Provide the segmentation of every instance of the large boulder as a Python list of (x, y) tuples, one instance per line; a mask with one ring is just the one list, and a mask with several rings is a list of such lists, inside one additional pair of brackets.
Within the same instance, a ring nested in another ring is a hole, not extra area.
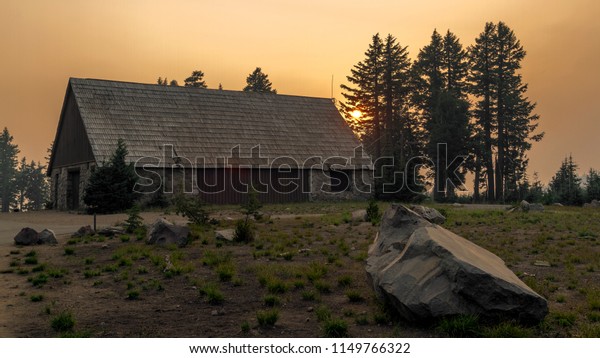
[(26, 246), (30, 245), (34, 245), (38, 244), (38, 232), (32, 228), (26, 227), (22, 229), (21, 229), (19, 233), (14, 237), (14, 241), (16, 245), (22, 245)]
[(446, 219), (440, 212), (433, 208), (421, 206), (422, 205), (414, 205), (410, 208), (423, 218), (432, 223), (437, 224), (443, 224)]
[(54, 245), (58, 244), (55, 233), (51, 230), (47, 229), (42, 230), (38, 235), (38, 244), (47, 244)]
[(520, 204), (520, 209), (525, 212), (527, 212), (529, 211), (531, 206), (529, 202), (525, 200), (522, 200)]
[(215, 231), (215, 238), (216, 240), (233, 241), (234, 239), (235, 234), (235, 230), (233, 229), (222, 229), (224, 230), (219, 230)]
[(188, 238), (190, 230), (187, 226), (180, 226), (172, 223), (163, 218), (158, 218), (151, 227), (148, 236), (147, 242), (150, 244), (166, 245), (171, 244), (175, 244), (180, 247), (185, 246), (188, 242)]
[(463, 238), (437, 225), (431, 223), (415, 212), (401, 205), (392, 205), (384, 214), (379, 232), (370, 248), (366, 267), (367, 275), (378, 296), (392, 304), (401, 316), (410, 321), (420, 321), (461, 314), (477, 315), (484, 318), (502, 318), (515, 319), (525, 323), (533, 323), (541, 321), (548, 312), (547, 301), (528, 287), (510, 270), (499, 257)]

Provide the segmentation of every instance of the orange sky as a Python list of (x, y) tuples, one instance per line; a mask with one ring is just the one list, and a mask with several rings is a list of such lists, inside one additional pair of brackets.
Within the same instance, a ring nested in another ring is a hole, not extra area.
[(0, 0), (0, 127), (8, 127), (23, 155), (30, 159), (43, 160), (46, 149), (54, 137), (68, 77), (81, 77), (152, 83), (161, 75), (181, 82), (195, 69), (202, 69), (209, 87), (216, 88), (220, 82), (225, 89), (240, 90), (245, 84), (245, 77), (257, 66), (262, 67), (279, 93), (330, 97), (331, 75), (335, 80), (334, 96), (340, 100), (339, 85), (354, 64), (361, 60), (373, 33), (394, 34), (414, 59), (420, 48), (427, 44), (434, 28), (443, 33), (449, 28), (467, 45), (472, 43), (487, 21), (504, 21), (514, 30), (528, 53), (523, 65), (523, 80), (529, 84), (529, 97), (538, 103), (537, 111), (541, 116), (541, 129), (547, 133), (545, 139), (530, 152), (530, 173), (538, 171), (542, 180), (547, 183), (566, 154), (572, 153), (581, 170), (600, 169), (600, 109), (597, 90), (600, 76), (600, 3), (594, 0), (552, 1), (533, 0), (471, 1), (415, 1), (393, 0), (384, 1), (322, 0), (287, 1), (283, 0), (239, 1), (177, 0), (166, 1), (68, 0)]

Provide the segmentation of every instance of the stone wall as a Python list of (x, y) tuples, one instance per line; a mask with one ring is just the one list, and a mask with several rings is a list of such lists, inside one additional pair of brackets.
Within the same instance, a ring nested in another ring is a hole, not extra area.
[(66, 167), (57, 168), (53, 168), (51, 175), (51, 199), (53, 203), (53, 208), (59, 210), (69, 210), (67, 196), (68, 189), (69, 185), (68, 181), (69, 177), (69, 172), (79, 171), (79, 190), (78, 194), (79, 200), (79, 207), (75, 210), (84, 210), (85, 206), (83, 199), (85, 188), (91, 174), (91, 171), (95, 164), (94, 162), (85, 163)]
[(312, 170), (310, 178), (311, 182), (310, 189), (311, 187), (310, 198), (311, 201), (325, 201), (358, 200), (368, 200), (372, 195), (373, 172), (369, 170), (360, 170), (350, 171), (351, 174), (350, 183), (351, 190), (339, 192), (331, 192), (331, 178), (327, 172), (322, 170)]

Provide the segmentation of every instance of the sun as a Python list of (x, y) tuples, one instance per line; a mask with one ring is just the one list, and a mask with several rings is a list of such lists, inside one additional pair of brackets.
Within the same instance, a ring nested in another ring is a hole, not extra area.
[(351, 116), (356, 119), (358, 119), (362, 116), (362, 112), (359, 110), (355, 110), (351, 112)]

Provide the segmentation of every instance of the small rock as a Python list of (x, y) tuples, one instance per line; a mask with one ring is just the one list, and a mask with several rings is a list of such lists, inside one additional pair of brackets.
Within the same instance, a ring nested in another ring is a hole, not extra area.
[(366, 209), (361, 209), (355, 211), (351, 214), (353, 223), (354, 222), (365, 222), (367, 217), (367, 214)]
[(104, 244), (100, 247), (103, 249), (108, 249), (109, 247), (109, 245), (108, 244)]
[(306, 253), (311, 251), (311, 249), (306, 248), (304, 249), (299, 249), (298, 252), (299, 254)]
[(522, 200), (520, 204), (520, 207), (523, 212), (528, 212), (530, 209), (530, 203), (528, 201), (524, 200)]
[(217, 310), (212, 310), (211, 313), (212, 316), (218, 316), (218, 314), (219, 314)]
[(223, 229), (225, 230), (221, 230), (215, 231), (215, 239), (219, 240), (232, 241), (233, 241), (235, 233), (235, 229)]
[(314, 311), (314, 307), (310, 306), (312, 307), (308, 307), (307, 310), (307, 312), (313, 312)]
[(563, 207), (563, 204), (557, 202), (555, 203), (551, 204), (554, 206)]
[(55, 234), (52, 230), (46, 229), (45, 229), (38, 234), (38, 243), (41, 244), (49, 244), (54, 245), (58, 244)]
[(186, 246), (190, 230), (188, 227), (184, 226), (175, 225), (163, 218), (158, 218), (152, 226), (149, 232), (147, 242), (149, 244), (156, 244), (161, 245), (176, 244), (180, 247)]
[(25, 227), (14, 237), (14, 241), (16, 245), (26, 245), (24, 246), (38, 244), (38, 240), (39, 240), (37, 231), (31, 228), (27, 227)]
[(535, 261), (533, 265), (535, 266), (544, 267), (551, 267), (551, 264), (549, 262), (545, 261), (538, 260), (536, 261)]
[(98, 234), (109, 237), (113, 237), (113, 236), (125, 234), (125, 230), (123, 228), (117, 227), (108, 227), (98, 231)]
[(88, 226), (83, 226), (74, 233), (71, 237), (74, 238), (79, 238), (88, 235), (93, 235), (94, 233), (90, 225), (86, 225)]
[(543, 204), (539, 203), (533, 203), (529, 205), (529, 211), (537, 211), (542, 212), (544, 211), (544, 207)]

